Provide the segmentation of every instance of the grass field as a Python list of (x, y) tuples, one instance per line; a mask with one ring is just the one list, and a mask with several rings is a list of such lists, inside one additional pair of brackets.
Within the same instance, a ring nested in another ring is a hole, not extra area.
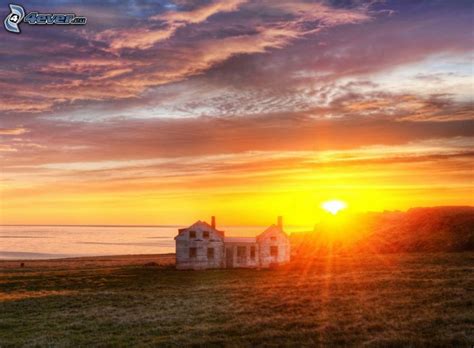
[[(398, 254), (357, 257), (341, 256), (301, 261), (288, 267), (274, 270), (219, 270), (199, 272), (173, 270), (171, 257), (153, 256), (28, 262), (21, 269), (18, 262), (0, 262), (0, 346), (181, 346), (185, 345), (218, 346), (363, 346), (397, 347), (402, 346), (437, 346), (470, 347), (474, 342), (474, 253)], [(154, 260), (161, 265), (144, 265)]]

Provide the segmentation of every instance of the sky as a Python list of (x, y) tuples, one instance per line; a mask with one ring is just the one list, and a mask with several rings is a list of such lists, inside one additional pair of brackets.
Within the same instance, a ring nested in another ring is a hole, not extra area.
[[(344, 200), (352, 212), (402, 210), (418, 206), (473, 205), (474, 122), (473, 117), (473, 1), (449, 1), (270, 0), (50, 1), (22, 1), (27, 12), (72, 13), (88, 17), (86, 26), (44, 26), (21, 24), (21, 35), (0, 31), (0, 224), (187, 224), (216, 215), (220, 224), (233, 225), (269, 224), (282, 214), (289, 225), (312, 225), (319, 217), (322, 202), (333, 199)], [(0, 1), (1, 21), (9, 14), (8, 1)]]

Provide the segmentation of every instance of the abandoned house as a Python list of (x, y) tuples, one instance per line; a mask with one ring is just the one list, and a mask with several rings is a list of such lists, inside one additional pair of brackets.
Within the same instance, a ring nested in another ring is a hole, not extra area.
[(288, 235), (283, 231), (282, 218), (278, 217), (278, 223), (269, 227), (256, 237), (225, 237), (224, 231), (216, 229), (216, 220), (213, 216), (210, 224), (202, 221), (198, 221), (189, 227), (180, 229), (178, 234), (175, 238), (176, 244), (176, 269), (191, 269), (195, 270), (217, 268), (265, 268), (275, 265), (287, 263), (290, 259), (290, 243)]

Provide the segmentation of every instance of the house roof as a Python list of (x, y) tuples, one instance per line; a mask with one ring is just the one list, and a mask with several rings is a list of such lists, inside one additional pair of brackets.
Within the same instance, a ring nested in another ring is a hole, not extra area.
[(181, 231), (199, 227), (202, 228), (207, 228), (207, 229), (216, 231), (220, 232), (224, 232), (225, 231), (221, 231), (213, 227), (208, 223), (204, 221), (198, 220), (198, 221), (192, 224), (191, 226), (184, 228), (179, 229), (179, 231)]
[(224, 237), (224, 231), (212, 227), (212, 225), (204, 221), (199, 220), (187, 228), (182, 228), (178, 230), (180, 234), (183, 231), (195, 229), (201, 229), (212, 231), (214, 231), (220, 235), (220, 236), (226, 238), (223, 240), (227, 243), (256, 243), (257, 239), (268, 233), (273, 233), (273, 232), (285, 234), (288, 238), (288, 236), (279, 225), (272, 224), (256, 237)]
[(225, 237), (224, 242), (227, 243), (256, 243), (256, 238), (254, 237)]
[(272, 233), (282, 233), (288, 237), (288, 236), (283, 230), (280, 226), (273, 224), (272, 224), (260, 234), (256, 237), (259, 238), (265, 235), (265, 234)]
[(224, 232), (223, 230), (219, 230), (213, 227), (208, 223), (204, 221), (199, 220), (187, 228), (184, 228), (178, 229), (179, 233), (183, 231), (188, 230), (195, 228), (199, 228), (217, 232), (219, 235), (224, 236)]

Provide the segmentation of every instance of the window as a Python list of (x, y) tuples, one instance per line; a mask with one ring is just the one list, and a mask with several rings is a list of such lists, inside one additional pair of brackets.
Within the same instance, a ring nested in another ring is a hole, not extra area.
[(190, 247), (189, 250), (189, 257), (191, 258), (195, 258), (197, 254), (197, 250), (196, 247)]
[(245, 257), (246, 253), (246, 247), (244, 246), (238, 246), (237, 249), (237, 257)]
[(278, 246), (270, 246), (270, 255), (273, 256), (277, 257), (278, 255)]
[(196, 238), (196, 231), (189, 231), (189, 238)]
[(250, 256), (252, 260), (255, 260), (256, 249), (255, 246), (251, 246), (250, 252)]
[(209, 231), (203, 231), (203, 238), (208, 239), (209, 237)]
[(208, 259), (213, 260), (214, 258), (214, 248), (208, 248), (207, 251), (207, 255)]
[(271, 239), (271, 241), (276, 241), (276, 237), (274, 236), (272, 236)]

